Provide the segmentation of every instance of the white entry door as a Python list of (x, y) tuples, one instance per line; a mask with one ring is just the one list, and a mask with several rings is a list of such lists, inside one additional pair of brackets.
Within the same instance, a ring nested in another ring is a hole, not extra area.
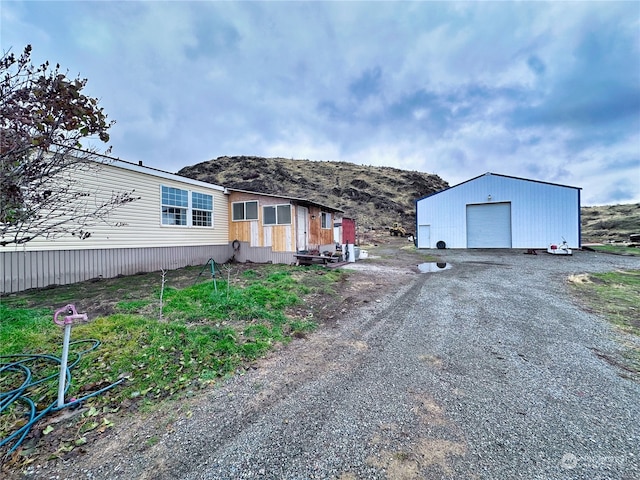
[(297, 251), (304, 250), (308, 250), (308, 237), (309, 223), (308, 208), (306, 207), (298, 206), (296, 207), (297, 215), (296, 221), (297, 233), (297, 245), (296, 247)]
[(511, 248), (512, 243), (511, 232), (511, 203), (496, 203), (494, 204), (489, 204), (467, 205), (466, 209), (467, 241), (467, 248)]
[(417, 248), (430, 248), (430, 225), (418, 225), (418, 229)]

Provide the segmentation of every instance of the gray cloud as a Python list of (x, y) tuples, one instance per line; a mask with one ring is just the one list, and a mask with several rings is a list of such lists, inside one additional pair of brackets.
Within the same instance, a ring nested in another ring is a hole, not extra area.
[(226, 154), (272, 155), (395, 166), (438, 173), (453, 184), (488, 171), (582, 186), (584, 203), (640, 201), (640, 120), (639, 11), (633, 2), (590, 3), (480, 2), (292, 2), (6, 2), (2, 8), (3, 44), (19, 49), (31, 42), (38, 59), (55, 61), (89, 79), (88, 89), (117, 123), (111, 135), (115, 155), (174, 171), (183, 166)]

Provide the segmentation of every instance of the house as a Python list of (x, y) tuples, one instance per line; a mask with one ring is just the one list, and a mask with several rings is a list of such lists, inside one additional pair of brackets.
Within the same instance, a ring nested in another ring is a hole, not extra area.
[(299, 198), (261, 193), (235, 189), (226, 189), (230, 207), (229, 228), (229, 239), (234, 249), (235, 260), (242, 262), (250, 261), (260, 263), (269, 262), (291, 264), (294, 259), (293, 254), (317, 250), (321, 252), (327, 251), (334, 252), (336, 243), (340, 242), (340, 233), (334, 234), (334, 225), (341, 222), (343, 211)]
[(183, 177), (130, 162), (104, 157), (91, 170), (74, 172), (74, 181), (98, 200), (108, 200), (113, 193), (135, 189), (135, 196), (140, 199), (115, 209), (109, 216), (109, 224), (99, 224), (91, 229), (91, 236), (82, 240), (70, 235), (53, 239), (37, 238), (25, 244), (0, 247), (0, 263), (3, 273), (0, 292), (5, 293), (58, 284), (68, 284), (100, 277), (106, 278), (164, 269), (174, 269), (190, 265), (202, 265), (212, 258), (217, 262), (227, 261), (234, 253), (229, 243), (229, 205), (223, 187)]
[(342, 211), (303, 199), (230, 189), (166, 172), (134, 163), (102, 156), (93, 168), (73, 172), (75, 183), (99, 202), (109, 200), (114, 192), (135, 190), (136, 201), (119, 207), (109, 214), (108, 222), (90, 228), (91, 235), (84, 239), (69, 235), (56, 238), (37, 238), (21, 245), (0, 246), (0, 264), (3, 274), (0, 293), (7, 293), (59, 284), (69, 284), (96, 278), (107, 278), (144, 272), (175, 269), (191, 265), (202, 265), (212, 259), (219, 264), (229, 260), (293, 264), (295, 252), (311, 250), (334, 251), (336, 242), (342, 237), (341, 229), (334, 235), (334, 224), (342, 221)]
[(444, 190), (416, 200), (416, 227), (418, 248), (521, 248), (525, 249), (546, 248), (552, 243), (560, 243), (565, 239), (570, 248), (580, 248), (580, 188), (492, 173), (487, 173)]

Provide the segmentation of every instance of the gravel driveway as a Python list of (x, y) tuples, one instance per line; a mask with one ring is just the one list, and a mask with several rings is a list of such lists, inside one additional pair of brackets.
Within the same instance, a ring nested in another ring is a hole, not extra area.
[(111, 438), (72, 464), (32, 468), (37, 478), (172, 479), (505, 479), (640, 479), (640, 385), (601, 357), (615, 358), (621, 348), (615, 333), (602, 319), (583, 311), (571, 300), (565, 280), (568, 274), (640, 267), (640, 259), (584, 252), (565, 257), (543, 254), (536, 256), (506, 251), (437, 251), (453, 268), (441, 272), (421, 274), (408, 266), (379, 268), (373, 258), (353, 265), (363, 276), (397, 276), (399, 285), (392, 294), (379, 286), (379, 299), (363, 305), (332, 328), (326, 328), (288, 346), (261, 362), (258, 368), (184, 401), (173, 411), (160, 411), (129, 425), (118, 426)]

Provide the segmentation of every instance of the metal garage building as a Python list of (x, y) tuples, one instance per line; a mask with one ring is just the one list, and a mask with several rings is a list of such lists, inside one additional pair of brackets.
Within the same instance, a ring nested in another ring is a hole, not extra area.
[(490, 173), (482, 175), (416, 201), (416, 227), (418, 248), (546, 248), (553, 243), (561, 243), (564, 238), (571, 248), (580, 248), (580, 188)]

